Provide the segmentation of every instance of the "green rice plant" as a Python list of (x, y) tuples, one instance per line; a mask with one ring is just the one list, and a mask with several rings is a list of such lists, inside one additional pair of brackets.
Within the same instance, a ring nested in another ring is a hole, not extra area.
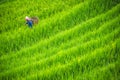
[[(39, 49), (42, 51), (40, 52), (37, 50), (35, 49), (38, 49), (38, 46), (37, 46), (31, 50), (30, 49), (23, 51), (25, 52), (18, 53), (21, 55), (16, 54), (16, 56), (14, 56), (10, 58), (10, 56), (7, 56), (9, 57), (2, 60), (3, 64), (6, 63), (11, 63), (11, 58), (12, 60), (12, 62), (15, 60), (19, 60), (17, 61), (21, 60), (21, 63), (26, 62), (27, 63), (32, 61), (35, 57), (35, 56), (39, 58), (37, 60), (40, 58), (41, 59), (44, 55), (45, 57), (45, 58), (49, 56), (47, 55), (50, 55), (51, 52), (53, 56), (53, 52), (55, 53), (57, 50), (57, 53), (60, 49), (61, 51), (61, 47), (59, 50), (60, 44), (59, 47), (56, 49), (57, 45), (58, 46), (57, 44), (54, 48), (53, 45), (51, 45), (49, 50), (49, 47), (45, 49), (41, 48), (43, 49)], [(95, 32), (91, 32), (92, 35), (88, 35), (88, 34), (82, 38), (80, 40), (79, 37), (76, 39), (79, 39), (77, 43), (76, 41), (78, 40), (74, 39), (71, 41), (74, 41), (74, 45), (72, 45), (70, 43), (72, 42), (69, 42), (66, 44), (65, 43), (62, 49), (64, 49), (65, 45), (67, 45), (69, 44), (71, 48), (73, 46), (75, 46), (75, 42), (76, 44), (76, 45), (84, 43), (82, 42), (87, 42), (87, 41), (99, 38), (107, 34), (108, 33), (109, 33), (114, 30), (112, 26), (116, 26), (115, 30), (116, 29), (118, 28), (116, 27), (120, 25), (116, 23), (120, 22), (119, 21), (118, 19), (120, 18), (118, 16), (117, 18), (112, 21), (111, 21), (107, 23), (101, 27), (96, 31), (96, 35)], [(107, 32), (103, 30), (105, 29), (109, 30), (107, 33), (105, 33)], [(30, 61), (27, 61), (26, 58), (27, 57), (28, 59), (28, 56)], [(21, 65), (19, 61), (19, 64), (15, 64), (18, 66)], [(38, 54), (35, 54), (35, 50), (37, 53)], [(69, 46), (66, 47), (68, 48), (70, 47)], [(15, 58), (13, 59), (12, 59), (13, 57)], [(24, 61), (25, 58), (26, 61)], [(16, 66), (14, 65), (13, 65), (14, 67)], [(51, 49), (53, 50), (52, 52)], [(54, 51), (55, 49), (56, 51)], [(48, 52), (49, 54), (47, 54)], [(22, 60), (23, 58), (23, 62)], [(119, 22), (116, 22), (117, 21)], [(113, 25), (110, 25), (111, 24)], [(41, 56), (41, 58), (40, 57)]]
[[(65, 26), (64, 28), (63, 26), (63, 22), (60, 21), (60, 23), (61, 24), (56, 23), (58, 22), (59, 22), (56, 18), (56, 20), (55, 24), (51, 23), (53, 24), (51, 24), (47, 23), (46, 27), (39, 28), (39, 27), (32, 31), (25, 30), (27, 31), (25, 33), (21, 33), (19, 34), (17, 30), (17, 34), (15, 31), (16, 34), (14, 35), (12, 34), (11, 36), (13, 37), (10, 37), (10, 34), (9, 32), (9, 36), (6, 36), (10, 39), (8, 39), (9, 41), (6, 40), (5, 33), (4, 36), (0, 36), (2, 37), (2, 40), (5, 39), (3, 40), (5, 41), (1, 41), (2, 43), (1, 47), (2, 47), (4, 51), (0, 51), (3, 53), (8, 53), (10, 51), (15, 51), (20, 49), (25, 46), (29, 46), (29, 45), (33, 44), (40, 39), (46, 38), (47, 37), (51, 35), (54, 35), (56, 32), (56, 30), (62, 31), (60, 30), (67, 29), (65, 28), (66, 26), (67, 27), (67, 23), (73, 23), (68, 21), (71, 19), (75, 19), (71, 17), (72, 18), (68, 19), (69, 15), (68, 18), (66, 15), (68, 22), (64, 24), (64, 26)], [(5, 48), (7, 47), (9, 47), (9, 50), (6, 51)], [(79, 9), (79, 4), (77, 8), (77, 5), (75, 9)], [(14, 48), (10, 45), (13, 45), (17, 47), (15, 48)], [(80, 9), (82, 10), (83, 9), (80, 5)], [(9, 44), (5, 47), (5, 45), (4, 44)], [(61, 27), (61, 29), (57, 28), (60, 27)], [(97, 16), (98, 11), (96, 14)], [(78, 16), (76, 15), (77, 16), (72, 16), (74, 17)], [(48, 27), (51, 26), (52, 25), (52, 26), (53, 27)], [(82, 18), (79, 19), (82, 20)], [(73, 25), (69, 24), (70, 25), (72, 26)], [(52, 28), (54, 27), (55, 25), (55, 28)], [(16, 44), (17, 41), (18, 44)], [(58, 24), (59, 26), (57, 27)], [(51, 31), (49, 32), (46, 31)], [(25, 37), (28, 36), (27, 38)], [(85, 10), (87, 10), (86, 8)], [(92, 12), (91, 14), (93, 14)], [(53, 22), (53, 20), (51, 21)], [(11, 42), (12, 40), (12, 44)], [(4, 46), (2, 46), (3, 44)], [(78, 14), (79, 16), (79, 13)], [(78, 21), (79, 23), (79, 20)], [(42, 27), (42, 24), (41, 25)], [(70, 29), (70, 26), (69, 27)], [(50, 30), (51, 29), (53, 30)]]
[[(42, 65), (44, 70), (45, 66), (47, 67), (51, 67), (50, 66), (51, 60), (54, 61), (52, 60), (56, 61), (53, 63), (55, 64), (51, 64), (51, 65), (55, 66), (54, 65), (59, 65), (57, 63), (65, 64), (67, 59), (68, 59), (68, 63), (70, 58), (71, 61), (72, 58), (75, 59), (73, 58), (79, 55), (79, 51), (81, 53), (85, 52), (83, 53), (87, 53), (84, 51), (90, 51), (88, 53), (97, 48), (101, 45), (101, 46), (105, 46), (103, 45), (108, 44), (109, 40), (110, 42), (109, 37), (111, 40), (111, 37), (110, 36), (114, 37), (115, 34), (111, 33), (111, 36), (110, 34), (107, 38), (105, 35), (104, 39), (105, 37), (105, 41), (103, 40), (102, 42), (100, 38), (100, 40), (92, 40), (89, 42), (83, 45), (75, 47), (72, 48), (64, 51), (59, 52), (57, 55), (51, 57), (50, 60), (48, 57), (48, 60), (46, 59), (42, 60), (39, 62), (33, 64), (32, 63), (30, 68), (30, 65), (27, 64), (26, 66), (22, 66), (17, 68), (16, 69), (12, 69), (12, 71), (8, 72), (10, 71), (6, 72), (6, 74), (11, 73), (11, 74), (9, 74), (10, 77), (15, 76), (15, 74), (17, 75), (21, 74), (19, 75), (23, 76), (21, 75), (25, 76), (26, 74), (26, 72), (30, 71), (31, 72), (35, 72), (33, 71), (37, 72), (34, 70), (42, 69)], [(21, 69), (25, 69), (22, 71), (29, 70), (25, 72), (21, 72), (22, 70)], [(119, 28), (117, 31), (119, 35)], [(74, 52), (78, 53), (78, 55), (76, 54), (74, 54)], [(16, 73), (17, 70), (18, 72), (19, 70), (21, 71), (17, 73), (19, 74)], [(12, 72), (14, 72), (13, 75), (12, 75)], [(6, 77), (8, 76), (6, 75), (5, 75)], [(83, 50), (78, 50), (81, 49)], [(43, 61), (45, 60), (45, 62)], [(13, 71), (15, 70), (15, 72)], [(65, 55), (62, 55), (63, 54)], [(72, 56), (69, 56), (70, 55)], [(54, 59), (55, 57), (55, 60)]]
[[(78, 74), (79, 72), (79, 76), (83, 74), (84, 74), (84, 72), (92, 70), (94, 67), (106, 65), (111, 63), (113, 62), (109, 60), (111, 54), (112, 55), (114, 56), (115, 53), (114, 52), (110, 53), (108, 53), (116, 48), (111, 46), (113, 45), (109, 46), (111, 45), (107, 46), (101, 49), (101, 48), (96, 50), (93, 52), (91, 53), (93, 54), (88, 54), (81, 57), (77, 57), (77, 58), (73, 60), (74, 61), (64, 65), (57, 65), (60, 67), (53, 66), (55, 67), (49, 68), (48, 69), (43, 71), (44, 72), (40, 72), (37, 74), (33, 74), (29, 76), (28, 75), (28, 79), (43, 79), (47, 80), (56, 79), (61, 79), (63, 78), (67, 80), (68, 78), (68, 76), (72, 76), (74, 80), (74, 75)], [(119, 42), (119, 39), (116, 41)], [(118, 61), (118, 56), (117, 59)]]
[[(0, 3), (0, 80), (105, 80), (120, 80), (119, 74), (120, 66), (119, 67), (120, 57), (119, 59), (120, 53), (120, 27), (119, 29), (120, 23), (120, 0), (62, 0), (34, 0), (30, 1), (26, 0), (20, 1), (22, 0), (6, 1), (2, 0)], [(24, 16), (33, 16), (35, 15), (40, 18), (40, 23), (31, 29), (30, 29), (23, 24), (25, 23)]]

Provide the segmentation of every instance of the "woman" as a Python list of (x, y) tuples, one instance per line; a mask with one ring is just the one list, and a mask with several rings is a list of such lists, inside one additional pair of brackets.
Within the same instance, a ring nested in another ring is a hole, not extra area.
[(27, 16), (25, 17), (27, 18), (25, 18), (27, 22), (25, 23), (28, 24), (28, 25), (31, 29), (33, 25), (33, 23), (32, 19)]

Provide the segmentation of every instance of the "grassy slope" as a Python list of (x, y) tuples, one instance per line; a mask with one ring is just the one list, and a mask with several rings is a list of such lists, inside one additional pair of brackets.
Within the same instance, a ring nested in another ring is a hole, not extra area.
[[(53, 16), (53, 18), (50, 18), (42, 22), (41, 20), (41, 25), (35, 29), (31, 31), (30, 32), (27, 28), (27, 30), (20, 29), (18, 32), (18, 30), (16, 31), (12, 31), (12, 33), (1, 34), (0, 36), (2, 40), (1, 39), (1, 44), (4, 44), (0, 46), (1, 50), (1, 54), (0, 55), (2, 55), (2, 53), (7, 53), (11, 51), (14, 51), (19, 50), (24, 47), (29, 46), (33, 44), (42, 39), (47, 38), (50, 36), (52, 36), (57, 33), (66, 29), (68, 29), (75, 26), (76, 25), (84, 21), (89, 19), (90, 18), (100, 14), (103, 12), (107, 11), (110, 6), (111, 9), (111, 7), (116, 4), (109, 1), (109, 4), (104, 2), (104, 0), (100, 2), (99, 3), (101, 4), (95, 5), (90, 5), (93, 4), (98, 3), (97, 1), (92, 1), (86, 2), (82, 4), (77, 5), (68, 11), (64, 11), (63, 14), (61, 13), (58, 15)], [(97, 6), (102, 6), (102, 5), (106, 7), (101, 7), (101, 9), (100, 11), (100, 7)], [(94, 8), (96, 9), (92, 9), (92, 7)], [(6, 44), (8, 45), (3, 45)], [(9, 36), (7, 35), (9, 34)], [(7, 48), (8, 47), (10, 48)]]
[[(29, 79), (34, 80), (32, 79), (59, 80), (63, 79), (67, 80), (71, 80), (76, 79), (76, 80), (89, 79), (100, 79), (98, 80), (105, 79), (119, 79), (119, 72), (120, 68), (119, 64), (120, 42), (120, 27), (119, 29), (120, 23), (120, 7), (119, 0), (76, 0), (77, 1), (72, 0), (68, 0), (64, 2), (63, 0), (44, 0), (32, 1), (30, 2), (26, 0), (20, 3), (19, 1), (13, 1), (9, 2), (1, 3), (0, 8), (2, 9), (0, 15), (1, 15), (0, 30), (0, 50), (1, 48), (0, 55), (0, 79)], [(22, 18), (28, 14), (32, 16), (33, 15), (37, 15), (41, 19), (39, 24), (31, 30), (24, 27)], [(21, 8), (23, 5), (23, 3), (25, 8)], [(14, 12), (10, 13), (11, 9)], [(19, 4), (14, 7), (15, 4)], [(5, 24), (11, 22), (11, 24)], [(21, 23), (14, 24), (18, 22)]]

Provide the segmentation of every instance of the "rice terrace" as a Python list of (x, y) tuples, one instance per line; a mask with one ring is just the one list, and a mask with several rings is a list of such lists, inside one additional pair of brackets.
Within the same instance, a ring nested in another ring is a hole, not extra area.
[(120, 0), (0, 0), (0, 80), (120, 80)]

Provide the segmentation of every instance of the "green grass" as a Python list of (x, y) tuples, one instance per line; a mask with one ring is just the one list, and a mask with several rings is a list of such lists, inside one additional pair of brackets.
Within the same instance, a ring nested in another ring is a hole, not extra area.
[[(1, 0), (0, 3), (0, 43), (0, 80), (58, 80), (120, 80), (119, 74), (120, 68), (119, 64), (120, 58), (120, 18), (120, 0), (65, 0), (67, 1), (61, 0), (35, 0), (31, 1), (25, 0), (22, 1), (18, 0), (9, 1), (5, 0)], [(26, 26), (24, 18), (26, 15), (33, 16), (38, 16), (40, 20), (38, 25), (34, 25), (32, 29)]]

